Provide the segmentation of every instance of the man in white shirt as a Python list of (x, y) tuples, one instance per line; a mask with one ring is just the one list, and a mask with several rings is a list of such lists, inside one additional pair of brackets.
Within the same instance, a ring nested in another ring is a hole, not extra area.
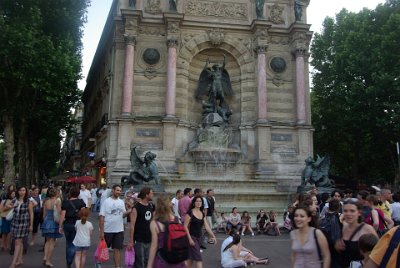
[(180, 218), (179, 209), (179, 201), (183, 196), (183, 191), (180, 189), (176, 191), (176, 195), (171, 201), (171, 203), (174, 215), (179, 218)]
[(107, 188), (106, 185), (102, 185), (102, 189), (99, 192), (101, 196), (100, 199), (100, 208), (101, 210), (101, 206), (108, 197), (110, 197), (111, 193), (111, 189)]
[(97, 193), (96, 195), (97, 189), (97, 187), (94, 183), (90, 191), (92, 204), (92, 211), (95, 211), (96, 207), (97, 199)]
[(85, 184), (81, 184), (81, 191), (80, 189), (79, 199), (82, 199), (86, 205), (86, 207), (90, 208), (91, 204), (92, 204), (91, 195), (90, 191), (86, 189), (86, 185)]
[(101, 206), (99, 217), (100, 233), (100, 239), (106, 241), (108, 247), (112, 247), (114, 252), (114, 263), (116, 268), (121, 268), (121, 250), (123, 249), (124, 229), (123, 218), (127, 216), (131, 211), (131, 210), (126, 211), (124, 201), (118, 198), (121, 194), (122, 189), (120, 185), (114, 185), (112, 188), (112, 193), (111, 197), (107, 198)]

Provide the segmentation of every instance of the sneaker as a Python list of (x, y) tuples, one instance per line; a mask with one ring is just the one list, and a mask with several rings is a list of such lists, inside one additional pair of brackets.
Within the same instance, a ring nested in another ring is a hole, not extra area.
[(241, 235), (244, 236), (245, 235), (242, 231)]
[(255, 235), (254, 232), (250, 235), (253, 236)]

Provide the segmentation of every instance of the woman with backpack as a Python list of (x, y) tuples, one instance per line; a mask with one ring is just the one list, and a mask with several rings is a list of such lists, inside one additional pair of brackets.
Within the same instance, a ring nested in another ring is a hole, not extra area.
[(74, 187), (70, 189), (69, 195), (69, 199), (62, 201), (61, 208), (61, 212), (59, 224), (59, 232), (65, 235), (66, 245), (66, 259), (67, 267), (70, 268), (74, 260), (76, 250), (74, 244), (73, 246), (73, 241), (76, 235), (76, 231), (75, 226), (76, 222), (79, 218), (78, 214), (81, 208), (83, 208), (86, 206), (83, 200), (78, 198), (80, 191), (78, 188)]
[(192, 200), (188, 214), (186, 214), (185, 219), (184, 225), (189, 241), (190, 245), (189, 250), (189, 255), (187, 263), (187, 267), (191, 268), (194, 262), (196, 268), (202, 268), (202, 258), (200, 250), (202, 231), (203, 225), (209, 235), (209, 241), (216, 243), (216, 238), (214, 234), (210, 228), (203, 212), (204, 204), (203, 198), (199, 195), (196, 195)]
[[(177, 263), (169, 263), (163, 259), (161, 251), (165, 248), (166, 222), (172, 223), (175, 222), (181, 225), (180, 221), (176, 218), (171, 209), (170, 200), (167, 195), (163, 195), (157, 198), (157, 202), (155, 208), (155, 212), (154, 217), (150, 224), (151, 234), (152, 238), (147, 268), (186, 268), (185, 261), (187, 259), (188, 248), (189, 246), (186, 238), (186, 258), (183, 257), (185, 260)], [(175, 258), (179, 260), (179, 255)], [(183, 250), (182, 250), (185, 255), (184, 248)]]

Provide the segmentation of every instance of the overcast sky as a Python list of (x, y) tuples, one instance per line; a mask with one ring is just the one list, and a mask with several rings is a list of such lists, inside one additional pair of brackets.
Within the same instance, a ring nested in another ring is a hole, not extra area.
[[(91, 5), (88, 10), (88, 20), (85, 26), (83, 40), (83, 67), (82, 71), (84, 78), (79, 83), (79, 88), (83, 90), (86, 84), (86, 76), (90, 68), (92, 60), (98, 44), (109, 10), (111, 6), (112, 0), (91, 0)], [(307, 23), (311, 24), (311, 30), (315, 32), (320, 32), (324, 18), (328, 16), (333, 17), (343, 8), (345, 8), (350, 11), (359, 12), (364, 6), (370, 9), (374, 9), (379, 3), (384, 3), (386, 0), (311, 0), (307, 12)]]

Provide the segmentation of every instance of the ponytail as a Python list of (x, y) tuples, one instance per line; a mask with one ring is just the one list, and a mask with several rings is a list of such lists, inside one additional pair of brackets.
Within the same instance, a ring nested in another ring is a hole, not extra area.
[(81, 219), (81, 224), (85, 224), (86, 223), (89, 216), (89, 212), (90, 212), (88, 208), (83, 208), (79, 211), (79, 215)]

